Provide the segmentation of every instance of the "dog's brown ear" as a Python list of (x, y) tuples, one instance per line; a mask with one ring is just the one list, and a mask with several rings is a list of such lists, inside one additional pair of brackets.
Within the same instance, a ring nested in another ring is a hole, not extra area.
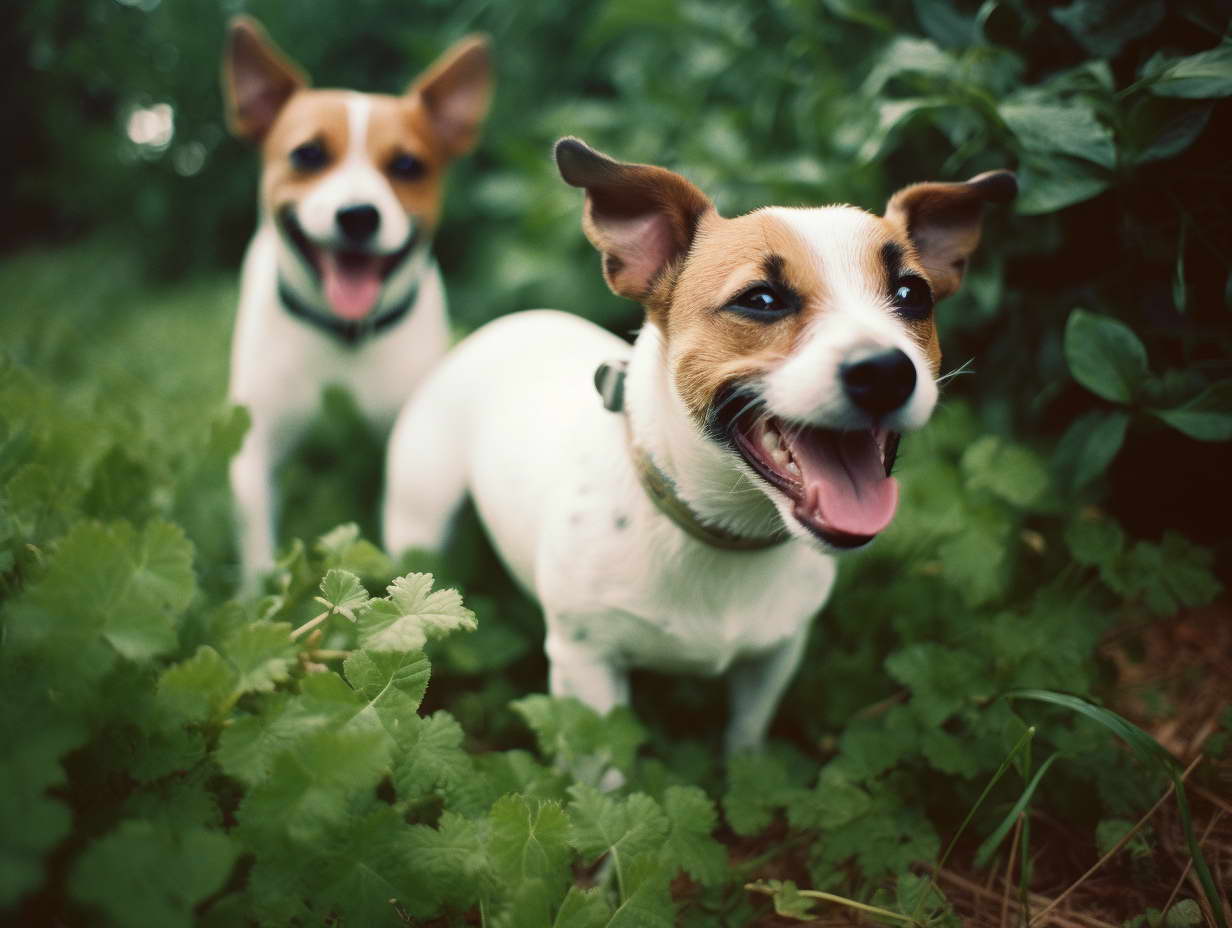
[(899, 190), (888, 202), (884, 218), (903, 229), (915, 248), (932, 284), (935, 300), (951, 294), (958, 289), (969, 257), (978, 245), (981, 232), (983, 205), (990, 202), (1001, 203), (1012, 201), (1017, 194), (1018, 185), (1014, 174), (1004, 169), (981, 174), (964, 183), (917, 183)]
[(290, 96), (309, 83), (306, 74), (274, 45), (259, 22), (248, 16), (236, 16), (230, 21), (223, 64), (223, 82), (228, 128), (239, 138), (256, 144), (263, 139)]
[(444, 52), (408, 89), (407, 95), (424, 107), (431, 125), (446, 156), (452, 158), (467, 152), (478, 140), (480, 128), (488, 112), (492, 93), (492, 73), (489, 43), (485, 36), (473, 35), (461, 40)]
[(650, 165), (622, 163), (592, 149), (578, 138), (566, 137), (555, 143), (555, 158), (562, 177), (568, 184), (587, 190), (582, 229), (602, 255), (605, 280), (615, 293), (644, 303), (664, 269), (688, 252), (701, 215), (714, 208), (709, 199), (686, 179), (666, 169)]

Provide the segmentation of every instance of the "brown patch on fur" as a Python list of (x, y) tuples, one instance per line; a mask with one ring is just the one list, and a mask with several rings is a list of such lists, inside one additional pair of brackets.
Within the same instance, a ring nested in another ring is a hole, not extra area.
[[(822, 275), (813, 249), (798, 231), (768, 211), (759, 211), (730, 220), (711, 214), (703, 217), (687, 261), (666, 278), (647, 304), (648, 316), (660, 323), (675, 370), (676, 385), (689, 410), (700, 423), (705, 418), (721, 391), (733, 382), (760, 378), (787, 359), (798, 347), (831, 299), (831, 284)], [(887, 280), (881, 249), (886, 242), (898, 242), (903, 252), (901, 271), (926, 277), (912, 247), (896, 227), (870, 214), (869, 234), (856, 251), (860, 276), (873, 283), (869, 288), (887, 295), (894, 281)], [(766, 259), (776, 259), (784, 282), (799, 299), (799, 309), (771, 322), (752, 319), (722, 308), (743, 291), (766, 280)], [(940, 367), (940, 350), (933, 320), (903, 321), (928, 356), (935, 373)]]
[[(300, 91), (289, 100), (262, 145), (263, 160), (262, 197), (265, 207), (275, 214), (286, 205), (296, 203), (343, 161), (350, 145), (347, 101), (351, 92), (339, 90)], [(405, 211), (434, 229), (440, 213), (443, 175), (448, 159), (433, 143), (422, 108), (415, 100), (387, 95), (366, 95), (371, 103), (365, 148), (372, 165), (385, 176)], [(320, 170), (306, 172), (296, 169), (290, 159), (291, 152), (300, 145), (314, 140), (323, 144), (330, 161)], [(418, 158), (426, 168), (422, 176), (408, 181), (390, 174), (389, 164), (402, 152)]]

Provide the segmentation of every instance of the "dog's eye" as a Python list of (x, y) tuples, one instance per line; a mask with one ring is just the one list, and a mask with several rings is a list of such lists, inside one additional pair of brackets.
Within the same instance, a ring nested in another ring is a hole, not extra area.
[(900, 279), (894, 289), (893, 300), (896, 309), (903, 315), (912, 319), (924, 319), (931, 313), (933, 306), (933, 299), (931, 291), (927, 283), (921, 278), (917, 276), (908, 276)]
[(725, 308), (762, 321), (772, 321), (792, 311), (796, 308), (794, 303), (784, 298), (770, 286), (762, 284), (754, 286), (744, 291), (729, 302)]
[(399, 153), (393, 157), (388, 166), (389, 173), (396, 178), (403, 180), (414, 180), (423, 176), (426, 171), (426, 167), (422, 161), (412, 155), (405, 153)]
[(308, 172), (316, 171), (325, 166), (328, 161), (328, 155), (323, 145), (317, 141), (309, 141), (298, 146), (291, 152), (290, 159), (295, 168), (301, 171)]

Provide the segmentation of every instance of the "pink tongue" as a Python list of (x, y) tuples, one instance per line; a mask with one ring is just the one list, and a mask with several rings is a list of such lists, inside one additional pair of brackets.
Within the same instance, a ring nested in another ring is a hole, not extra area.
[(372, 310), (380, 294), (381, 286), (380, 268), (382, 259), (378, 256), (348, 256), (344, 261), (337, 252), (322, 250), (320, 254), (321, 271), (326, 298), (335, 314), (344, 320), (355, 321), (362, 319)]
[(883, 530), (892, 519), (897, 505), (898, 485), (896, 480), (886, 476), (881, 450), (871, 431), (847, 432), (807, 429), (790, 441), (790, 452), (801, 469), (805, 492), (803, 501), (799, 505), (806, 515), (815, 514), (832, 530), (856, 536), (872, 536)]

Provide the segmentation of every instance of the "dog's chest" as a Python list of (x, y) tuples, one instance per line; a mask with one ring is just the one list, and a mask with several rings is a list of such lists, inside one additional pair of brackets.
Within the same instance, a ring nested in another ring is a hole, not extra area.
[(760, 552), (731, 552), (711, 548), (686, 536), (653, 507), (638, 485), (629, 485), (627, 475), (616, 486), (628, 492), (603, 495), (582, 482), (561, 496), (568, 501), (544, 550), (546, 574), (555, 578), (549, 590), (541, 590), (553, 632), (633, 667), (708, 675), (724, 673), (735, 661), (764, 653), (796, 635), (823, 606), (834, 578), (834, 561), (800, 544), (790, 543)]

